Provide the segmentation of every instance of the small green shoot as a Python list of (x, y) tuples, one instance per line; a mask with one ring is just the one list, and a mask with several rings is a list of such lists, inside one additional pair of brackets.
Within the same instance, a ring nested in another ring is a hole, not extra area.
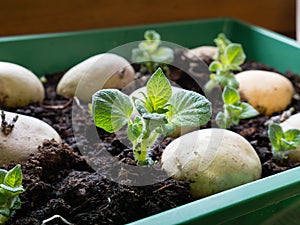
[(143, 41), (139, 44), (138, 48), (134, 48), (132, 51), (132, 62), (136, 62), (141, 64), (141, 72), (143, 73), (147, 71), (151, 74), (159, 67), (162, 67), (169, 74), (169, 70), (167, 64), (169, 64), (173, 62), (174, 58), (174, 53), (172, 49), (168, 47), (165, 47), (161, 46), (160, 48), (161, 40), (160, 34), (153, 30), (147, 30), (144, 35), (145, 40)]
[(209, 69), (212, 73), (210, 76), (210, 80), (206, 83), (205, 88), (206, 91), (210, 91), (219, 85), (223, 87), (228, 86), (237, 89), (239, 86), (232, 71), (241, 71), (240, 65), (245, 61), (246, 57), (241, 44), (233, 43), (225, 36), (226, 35), (222, 33), (214, 40), (219, 50), (217, 55), (214, 61), (209, 65)]
[[(131, 99), (120, 91), (115, 89), (104, 89), (97, 92), (93, 95), (92, 102), (92, 107), (94, 119), (96, 126), (101, 128), (110, 133), (119, 131), (127, 124), (127, 136), (132, 145), (134, 155), (138, 165), (147, 165), (153, 163), (148, 156), (149, 151), (160, 138), (173, 133), (176, 126), (199, 126), (207, 123), (211, 116), (211, 103), (203, 96), (193, 91), (183, 90), (172, 95), (172, 89), (169, 81), (166, 77), (161, 68), (158, 68), (147, 83), (147, 93), (141, 93), (144, 97), (144, 99), (135, 98)], [(133, 116), (134, 107), (138, 113)]]
[(281, 126), (279, 124), (273, 123), (269, 124), (268, 131), (268, 136), (272, 146), (273, 153), (276, 158), (282, 159), (285, 157), (284, 154), (287, 151), (296, 149), (300, 144), (300, 130), (296, 129), (290, 129), (285, 132), (283, 131)]
[(3, 169), (0, 169), (0, 225), (5, 224), (9, 217), (13, 214), (15, 210), (19, 209), (21, 205), (21, 202), (19, 198), (19, 194), (23, 193), (25, 191), (22, 186), (22, 174), (21, 167), (20, 165), (16, 165), (15, 167), (8, 171)]
[(223, 108), (224, 106), (224, 112), (219, 112), (216, 117), (216, 121), (217, 125), (221, 128), (228, 129), (232, 124), (237, 125), (239, 124), (239, 120), (241, 119), (245, 119), (253, 117), (258, 115), (259, 114), (252, 106), (247, 103), (243, 102), (240, 102), (240, 96), (237, 90), (233, 88), (226, 86), (225, 87), (222, 94), (222, 99), (224, 103)]

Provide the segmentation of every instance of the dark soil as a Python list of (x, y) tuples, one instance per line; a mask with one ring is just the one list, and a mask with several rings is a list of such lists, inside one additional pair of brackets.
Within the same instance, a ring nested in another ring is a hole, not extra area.
[[(62, 137), (64, 143), (60, 144), (50, 140), (45, 141), (39, 152), (33, 155), (25, 162), (21, 163), (24, 176), (23, 182), (26, 192), (21, 195), (22, 208), (15, 213), (8, 223), (18, 225), (40, 225), (42, 221), (56, 214), (60, 215), (69, 221), (77, 225), (100, 224), (122, 224), (134, 221), (187, 203), (195, 200), (190, 193), (187, 183), (175, 181), (171, 178), (156, 183), (152, 185), (136, 186), (118, 183), (111, 180), (111, 175), (106, 173), (110, 164), (109, 159), (98, 157), (101, 153), (101, 149), (105, 149), (117, 159), (128, 164), (135, 165), (132, 153), (114, 134), (109, 134), (99, 129), (97, 133), (103, 142), (95, 141), (94, 136), (87, 139), (80, 136), (75, 141), (74, 130), (88, 133), (95, 128), (86, 106), (80, 105), (80, 109), (73, 118), (78, 126), (72, 127), (72, 103), (56, 94), (55, 90), (57, 82), (64, 73), (55, 74), (47, 77), (48, 81), (45, 85), (46, 89), (46, 98), (42, 105), (34, 104), (22, 109), (8, 110), (38, 118), (51, 125)], [(253, 145), (261, 160), (263, 168), (263, 177), (277, 173), (299, 165), (283, 164), (273, 159), (267, 135), (267, 128), (264, 124), (270, 117), (261, 116), (248, 120), (242, 120), (239, 126), (234, 126), (230, 129), (245, 137)], [(182, 86), (201, 92), (192, 83), (185, 74), (173, 68), (170, 77)], [(152, 159), (159, 161), (162, 151), (173, 138), (166, 138), (161, 145), (151, 152)], [(252, 69), (275, 70), (259, 63), (249, 62), (242, 66), (244, 70)], [(286, 76), (292, 81), (298, 94), (300, 93), (300, 81), (296, 75), (287, 72)], [(291, 105), (295, 108), (295, 112), (300, 112), (299, 99), (294, 99)], [(98, 173), (93, 170), (87, 162), (92, 162), (99, 169)], [(135, 174), (126, 174), (129, 183), (135, 179)], [(63, 224), (58, 218), (48, 224)], [(11, 168), (14, 164), (0, 166), (7, 169)], [(124, 176), (119, 172), (115, 177)]]

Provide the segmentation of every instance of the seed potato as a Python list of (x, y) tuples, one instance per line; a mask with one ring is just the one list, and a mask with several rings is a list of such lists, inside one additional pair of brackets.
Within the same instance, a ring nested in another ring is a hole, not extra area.
[(62, 78), (59, 82), (57, 88), (57, 93), (67, 98), (71, 98), (75, 95), (82, 101), (91, 102), (91, 96), (97, 91), (101, 89), (108, 88), (114, 88), (119, 89), (123, 88), (132, 81), (134, 80), (135, 76), (135, 72), (133, 68), (126, 59), (122, 57), (115, 54), (107, 53), (103, 53), (91, 57), (76, 65), (66, 72)]
[(199, 46), (201, 47), (197, 47), (189, 50), (190, 53), (198, 57), (203, 60), (207, 59), (208, 58), (213, 59), (213, 58), (218, 52), (218, 48), (214, 46)]
[(61, 143), (61, 139), (58, 133), (50, 126), (44, 122), (35, 118), (23, 115), (21, 115), (9, 112), (5, 112), (6, 117), (6, 121), (11, 122), (16, 115), (18, 115), (18, 119), (15, 124), (14, 127), (10, 133), (6, 135), (0, 131), (0, 164), (12, 162), (12, 161), (16, 162), (25, 161), (29, 155), (38, 151), (38, 146), (42, 145), (43, 141), (46, 139), (53, 139), (60, 143)]
[(237, 74), (236, 78), (239, 83), (239, 91), (242, 99), (244, 99), (262, 114), (269, 115), (286, 109), (291, 102), (292, 98), (294, 94), (294, 89), (292, 83), (286, 78), (280, 74), (273, 72), (264, 71), (258, 70), (249, 70)]
[(252, 146), (240, 135), (231, 131), (217, 128), (211, 128), (191, 132), (176, 139), (167, 146), (162, 155), (162, 167), (168, 174), (176, 179), (190, 182), (190, 187), (192, 194), (196, 197), (204, 197), (219, 192), (259, 179), (262, 171), (260, 160)]
[(29, 70), (19, 65), (13, 63), (7, 62), (0, 62), (0, 106), (5, 107), (9, 107), (13, 108), (26, 106), (32, 103), (42, 102), (44, 98), (44, 88), (41, 82), (36, 75)]

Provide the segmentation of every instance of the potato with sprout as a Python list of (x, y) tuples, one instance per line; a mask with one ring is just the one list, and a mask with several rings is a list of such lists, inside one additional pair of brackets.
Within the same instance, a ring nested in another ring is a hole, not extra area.
[(50, 126), (44, 122), (35, 118), (23, 115), (19, 115), (14, 113), (2, 111), (1, 116), (0, 141), (0, 164), (13, 162), (18, 162), (26, 160), (29, 156), (29, 155), (38, 151), (38, 147), (41, 146), (46, 139), (50, 140), (53, 139), (61, 144), (61, 139), (58, 133)]

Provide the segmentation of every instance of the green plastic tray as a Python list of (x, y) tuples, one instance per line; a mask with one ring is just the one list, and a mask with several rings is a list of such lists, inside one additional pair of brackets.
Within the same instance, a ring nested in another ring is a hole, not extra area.
[[(293, 40), (270, 31), (232, 19), (224, 18), (215, 19), (139, 26), (76, 32), (10, 37), (0, 38), (0, 60), (14, 62), (27, 67), (39, 76), (66, 70), (84, 59), (95, 54), (107, 51), (120, 45), (135, 41), (139, 41), (147, 29), (154, 29), (161, 33), (164, 41), (172, 42), (189, 48), (201, 45), (213, 45), (213, 39), (221, 32), (225, 33), (232, 41), (242, 43), (248, 59), (258, 61), (274, 67), (281, 72), (291, 71), (300, 74), (300, 45)], [(248, 225), (300, 224), (300, 167), (275, 175), (208, 197), (193, 202), (132, 223), (136, 225), (159, 224), (209, 224), (213, 225), (220, 224), (233, 225), (237, 224)]]

